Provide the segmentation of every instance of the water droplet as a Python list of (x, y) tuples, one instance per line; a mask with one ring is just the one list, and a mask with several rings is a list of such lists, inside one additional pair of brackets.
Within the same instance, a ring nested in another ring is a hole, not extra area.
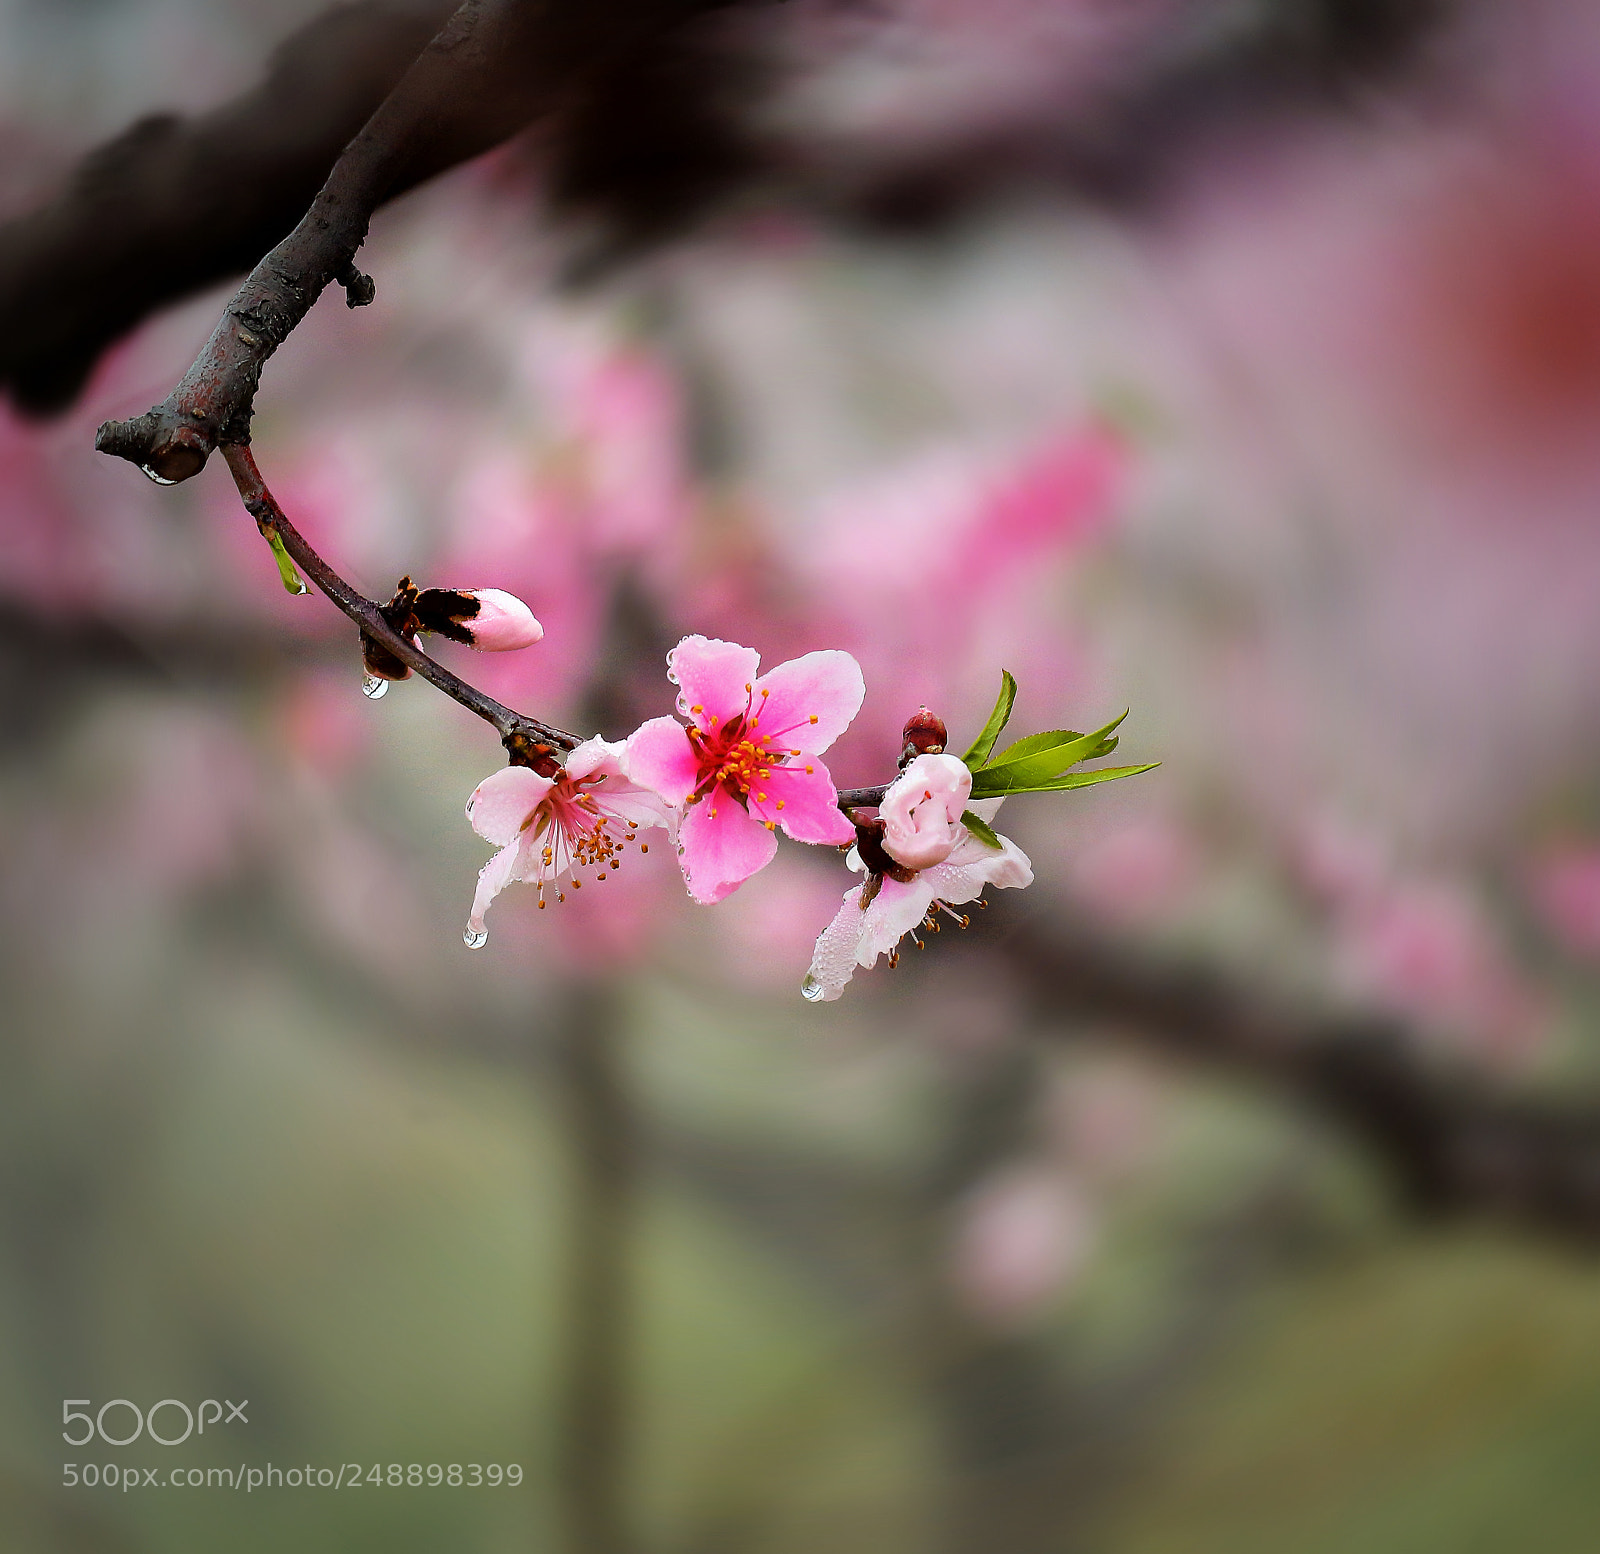
[(808, 973), (801, 986), (801, 994), (807, 1001), (814, 1002), (823, 1000), (826, 990), (823, 983)]
[(289, 591), (296, 596), (304, 596), (309, 594), (310, 590), (308, 585), (303, 578), (297, 576), (295, 580), (296, 586)]
[(387, 694), (389, 683), (386, 679), (365, 674), (362, 683), (363, 694), (368, 698), (374, 700), (380, 699)]
[(174, 480), (163, 476), (152, 467), (147, 465), (140, 465), (141, 472), (154, 483), (163, 486), (168, 486), (178, 483)]
[(473, 949), (479, 949), (487, 943), (488, 935), (486, 928), (475, 929), (469, 924), (463, 932), (463, 941), (467, 947)]

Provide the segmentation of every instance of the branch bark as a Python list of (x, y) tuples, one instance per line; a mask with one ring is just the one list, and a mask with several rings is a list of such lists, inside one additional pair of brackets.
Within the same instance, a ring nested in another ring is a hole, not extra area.
[(320, 590), (367, 635), (448, 696), (493, 725), (513, 759), (530, 760), (542, 754), (572, 750), (580, 741), (575, 735), (519, 713), (485, 694), (428, 656), (392, 628), (376, 602), (360, 594), (325, 562), (294, 526), (263, 481), (248, 445), (228, 444), (223, 452), (247, 511), (255, 519), (264, 536), (275, 535), (293, 560)]
[(0, 226), (0, 383), (23, 409), (45, 414), (70, 405), (103, 349), (157, 309), (248, 268), (302, 215), (339, 155), (454, 9), (455, 0), (363, 0), (320, 16), (279, 46), (258, 86), (213, 111), (187, 119), (165, 114), (146, 118), (88, 156), (61, 195), (43, 208)]
[(196, 475), (216, 445), (248, 443), (254, 396), (264, 364), (333, 280), (341, 280), (352, 306), (372, 300), (372, 286), (352, 264), (374, 211), (398, 189), (499, 143), (530, 120), (549, 77), (531, 69), (546, 7), (531, 0), (466, 0), (423, 51), (343, 153), (298, 226), (257, 264), (229, 305), (205, 347), (167, 401), (133, 420), (103, 424), (96, 439), (97, 449), (132, 461), (156, 478), (174, 483)]

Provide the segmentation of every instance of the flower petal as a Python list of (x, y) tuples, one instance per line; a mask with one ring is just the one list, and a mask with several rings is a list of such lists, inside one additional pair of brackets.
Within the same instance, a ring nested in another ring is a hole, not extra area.
[(1031, 861), (1008, 837), (999, 837), (1003, 847), (997, 852), (968, 833), (945, 862), (919, 874), (918, 879), (929, 883), (931, 896), (954, 905), (975, 899), (989, 884), (999, 888), (1023, 888), (1034, 882)]
[(845, 731), (863, 703), (865, 688), (860, 664), (848, 653), (838, 649), (812, 652), (779, 665), (755, 682), (753, 709), (761, 731), (784, 741), (788, 747), (821, 754)]
[(773, 766), (748, 798), (749, 812), (762, 822), (775, 821), (793, 840), (819, 844), (845, 845), (856, 840), (855, 827), (837, 807), (837, 791), (826, 766), (817, 758), (784, 766)]
[(740, 645), (693, 634), (682, 639), (667, 657), (668, 677), (681, 688), (676, 702), (681, 715), (694, 718), (699, 727), (709, 728), (713, 717), (723, 722), (746, 711), (751, 698), (747, 687), (755, 682), (759, 661), (758, 651)]
[(691, 895), (704, 905), (718, 902), (771, 861), (777, 850), (776, 835), (750, 816), (719, 787), (686, 812), (679, 829), (680, 863)]
[(811, 1001), (833, 1001), (839, 998), (845, 985), (852, 979), (857, 962), (858, 945), (864, 927), (864, 915), (858, 903), (864, 886), (857, 886), (846, 893), (840, 910), (817, 939), (812, 962), (802, 990)]
[(566, 774), (575, 782), (598, 774), (620, 774), (624, 772), (623, 760), (627, 748), (626, 741), (612, 742), (598, 736), (593, 736), (576, 746), (568, 756), (565, 765)]
[(880, 955), (890, 952), (901, 938), (916, 927), (925, 915), (935, 896), (929, 870), (904, 883), (884, 877), (879, 890), (862, 915), (864, 919), (863, 931), (858, 945), (858, 963), (865, 967), (872, 967)]
[(551, 779), (539, 776), (528, 767), (513, 765), (501, 769), (479, 784), (467, 801), (466, 814), (475, 831), (486, 840), (499, 847), (506, 847), (517, 839), (525, 821), (553, 785)]
[(476, 933), (483, 932), (485, 914), (491, 902), (506, 886), (521, 876), (518, 865), (526, 851), (520, 838), (496, 853), (484, 866), (480, 872), (468, 924), (468, 930)]
[(633, 782), (658, 794), (670, 805), (681, 805), (693, 791), (699, 779), (700, 766), (684, 726), (670, 716), (648, 720), (628, 738), (623, 764), (627, 775)]

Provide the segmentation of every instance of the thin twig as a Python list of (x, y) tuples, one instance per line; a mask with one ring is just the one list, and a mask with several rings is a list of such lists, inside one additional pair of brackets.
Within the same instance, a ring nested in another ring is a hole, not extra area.
[(579, 736), (522, 715), (474, 687), (429, 657), (390, 626), (377, 603), (361, 594), (335, 572), (294, 526), (265, 484), (247, 444), (227, 444), (223, 453), (245, 506), (264, 534), (275, 534), (294, 561), (313, 583), (366, 634), (452, 699), (493, 725), (512, 755), (551, 749), (569, 751), (581, 742)]

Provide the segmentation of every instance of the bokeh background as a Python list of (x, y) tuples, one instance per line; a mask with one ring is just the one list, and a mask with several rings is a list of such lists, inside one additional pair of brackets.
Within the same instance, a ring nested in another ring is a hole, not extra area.
[[(1259, 43), (1315, 5), (918, 3), (784, 11), (790, 83), (766, 105), (772, 126), (853, 168), (968, 137), (1027, 148), (1067, 121), (1082, 145), (1131, 102), (1149, 156), (886, 229), (763, 198), (580, 286), (516, 147), (442, 177), (379, 215), (365, 257), (379, 301), (358, 313), (327, 295), (267, 369), (255, 446), (289, 514), (345, 575), (382, 597), (397, 578), (515, 590), (546, 624), (537, 648), (495, 660), (440, 654), (522, 710), (615, 737), (669, 707), (664, 648), (694, 629), (757, 645), (768, 664), (819, 645), (857, 653), (869, 696), (829, 763), (843, 785), (882, 780), (906, 715), (927, 702), (965, 746), (1008, 667), (1022, 683), (1013, 732), (1100, 725), (1128, 705), (1122, 756), (1164, 764), (1126, 784), (1009, 801), (999, 824), (1033, 857), (1038, 882), (818, 1008), (798, 997), (812, 943), (851, 880), (832, 853), (794, 847), (717, 909), (690, 905), (665, 847), (550, 912), (508, 890), (477, 953), (460, 936), (484, 847), (461, 805), (502, 757), (491, 730), (415, 681), (369, 703), (349, 625), (319, 597), (289, 598), (220, 466), (171, 491), (91, 452), (94, 426), (163, 398), (214, 322), (226, 288), (163, 312), (106, 355), (74, 408), (47, 421), (0, 409), (0, 1527), (16, 1552), (363, 1549), (659, 1554), (1348, 1554), (1592, 1551), (1600, 1537), (1600, 1274), (1582, 1237), (1481, 1196), (1429, 1213), (1388, 1148), (1269, 1055), (1377, 1030), (1431, 1086), (1600, 1112), (1600, 26), (1585, 0), (1460, 4), (1312, 90)], [(46, 199), (78, 157), (141, 113), (224, 102), (316, 7), (168, 0), (0, 4), (0, 200), (16, 216)], [(62, 1488), (63, 1461), (151, 1466), (519, 1463), (521, 1487), (266, 1491)], [(62, 1399), (250, 1398), (249, 1421), (180, 1447), (65, 1448)]]

